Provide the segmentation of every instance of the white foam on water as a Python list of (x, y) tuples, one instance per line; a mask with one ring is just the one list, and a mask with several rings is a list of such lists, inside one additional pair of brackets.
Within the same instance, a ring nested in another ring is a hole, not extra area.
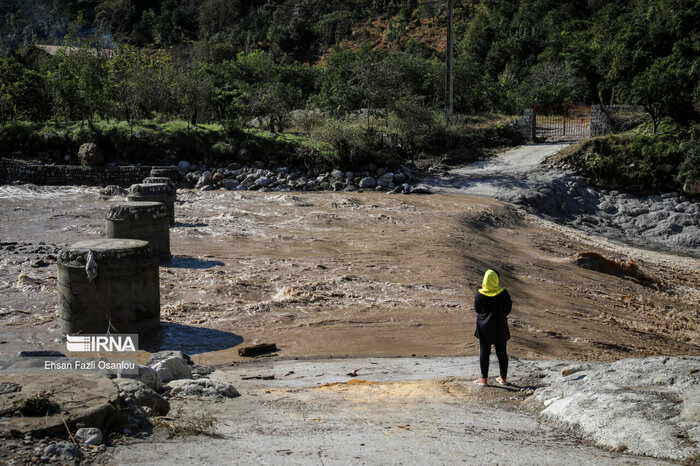
[(37, 200), (48, 199), (52, 200), (61, 199), (74, 199), (79, 198), (87, 194), (95, 196), (99, 196), (97, 188), (66, 186), (40, 186), (28, 184), (15, 186), (9, 185), (0, 186), (0, 199), (27, 200)]

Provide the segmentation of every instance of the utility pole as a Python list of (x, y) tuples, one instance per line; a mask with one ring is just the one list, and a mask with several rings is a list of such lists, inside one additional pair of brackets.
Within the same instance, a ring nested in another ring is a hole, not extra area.
[(445, 97), (445, 120), (448, 127), (451, 123), (453, 110), (453, 85), (454, 81), (453, 60), (453, 0), (448, 0), (447, 38), (446, 59)]

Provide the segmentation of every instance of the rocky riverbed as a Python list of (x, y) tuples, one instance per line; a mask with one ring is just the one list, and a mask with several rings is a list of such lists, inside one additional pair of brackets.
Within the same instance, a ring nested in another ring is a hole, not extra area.
[(428, 178), (427, 183), (439, 192), (460, 193), (490, 197), (517, 205), (534, 214), (575, 228), (585, 233), (652, 249), (688, 254), (700, 257), (700, 202), (678, 193), (668, 193), (640, 198), (626, 193), (598, 189), (590, 185), (588, 181), (572, 172), (550, 165), (547, 160), (563, 148), (564, 144), (541, 144), (525, 146), (508, 151), (496, 157), (475, 164), (452, 170), (442, 176)]
[(221, 188), (237, 191), (287, 192), (292, 191), (336, 191), (355, 192), (361, 190), (370, 190), (409, 194), (426, 194), (431, 192), (424, 185), (416, 184), (418, 180), (415, 174), (416, 169), (403, 165), (394, 171), (371, 164), (365, 166), (358, 172), (334, 170), (329, 172), (317, 172), (313, 170), (296, 170), (285, 166), (269, 168), (262, 160), (248, 166), (237, 163), (231, 163), (225, 167), (211, 168), (206, 165), (197, 166), (181, 160), (178, 165), (183, 175), (183, 186), (206, 191)]
[(513, 196), (510, 200), (515, 203), (524, 206), (528, 211), (540, 213), (552, 219), (563, 219), (580, 230), (642, 246), (661, 250), (674, 251), (700, 256), (700, 204), (678, 193), (669, 193), (641, 198), (615, 191), (598, 190), (589, 186), (585, 179), (565, 172), (561, 177), (548, 183), (543, 183), (534, 191)]

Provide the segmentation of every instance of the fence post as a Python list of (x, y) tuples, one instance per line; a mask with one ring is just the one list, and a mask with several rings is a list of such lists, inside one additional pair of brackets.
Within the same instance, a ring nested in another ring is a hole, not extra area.
[(561, 135), (565, 136), (566, 134), (566, 128), (567, 110), (567, 105), (568, 104), (564, 103), (564, 107), (563, 124), (563, 134)]
[(532, 138), (533, 142), (535, 141), (536, 137), (536, 123), (537, 115), (536, 108), (536, 104), (533, 105), (532, 124)]

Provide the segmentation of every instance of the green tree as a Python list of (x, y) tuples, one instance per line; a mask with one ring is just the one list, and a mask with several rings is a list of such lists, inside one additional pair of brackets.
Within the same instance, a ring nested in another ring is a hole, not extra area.
[(401, 139), (402, 145), (409, 153), (416, 153), (430, 145), (438, 137), (444, 138), (445, 134), (445, 126), (441, 122), (435, 110), (424, 105), (422, 97), (409, 94), (404, 94), (392, 103), (392, 110), (394, 117), (392, 120), (392, 125), (398, 132)]
[(631, 94), (636, 104), (643, 106), (653, 120), (653, 132), (656, 133), (661, 118), (677, 108), (683, 107), (692, 101), (693, 83), (689, 70), (682, 65), (673, 55), (655, 60), (653, 64), (635, 78), (632, 83)]
[(173, 111), (174, 103), (172, 84), (173, 73), (171, 60), (166, 56), (150, 55), (140, 50), (130, 46), (122, 46), (116, 50), (114, 55), (107, 63), (108, 78), (106, 92), (111, 114), (117, 118), (128, 121), (133, 130), (135, 120), (155, 112), (163, 112), (168, 113)]
[(239, 0), (203, 0), (199, 6), (198, 11), (198, 17), (199, 35), (200, 39), (205, 39), (214, 38), (218, 39), (229, 34), (239, 27), (240, 21), (240, 14), (242, 10)]
[(47, 116), (45, 109), (44, 82), (40, 74), (34, 70), (28, 68), (13, 58), (0, 58), (0, 123), (13, 122), (19, 118), (28, 118), (34, 121), (43, 121)]
[(103, 31), (110, 34), (115, 41), (120, 42), (128, 42), (131, 38), (130, 33), (136, 17), (136, 7), (133, 1), (129, 0), (101, 0), (96, 7), (95, 16), (95, 24)]
[(289, 118), (290, 113), (294, 108), (299, 99), (301, 93), (299, 89), (289, 84), (285, 84), (274, 80), (270, 81), (251, 85), (244, 94), (247, 108), (250, 115), (258, 118), (267, 117), (270, 132), (283, 132), (284, 125)]
[(589, 88), (587, 82), (565, 63), (545, 62), (537, 64), (533, 67), (526, 81), (519, 89), (520, 99), (520, 108), (530, 107), (534, 104), (545, 106), (559, 105), (564, 103), (581, 104), (587, 100)]
[(382, 54), (366, 49), (361, 49), (357, 54), (352, 70), (351, 79), (347, 84), (354, 90), (366, 112), (367, 120), (367, 131), (372, 130), (371, 116), (378, 114), (377, 110), (388, 111), (389, 104), (395, 99), (396, 91), (401, 88), (396, 85), (398, 81), (398, 74), (396, 68), (391, 66), (391, 62)]
[(66, 118), (79, 118), (84, 124), (85, 120), (90, 127), (94, 127), (94, 118), (96, 113), (106, 111), (106, 64), (108, 57), (104, 51), (98, 48), (86, 48), (68, 48), (60, 51), (46, 64), (49, 89), (57, 114), (61, 114)]
[(172, 80), (173, 91), (175, 99), (179, 106), (180, 114), (185, 118), (188, 123), (188, 130), (191, 124), (196, 128), (200, 118), (207, 112), (212, 93), (212, 82), (208, 74), (201, 67), (195, 66), (184, 66), (180, 64), (172, 68), (173, 75)]
[(486, 91), (485, 74), (483, 68), (471, 57), (464, 53), (456, 58), (454, 65), (454, 107), (455, 111), (465, 113), (474, 113), (484, 109), (486, 105)]

